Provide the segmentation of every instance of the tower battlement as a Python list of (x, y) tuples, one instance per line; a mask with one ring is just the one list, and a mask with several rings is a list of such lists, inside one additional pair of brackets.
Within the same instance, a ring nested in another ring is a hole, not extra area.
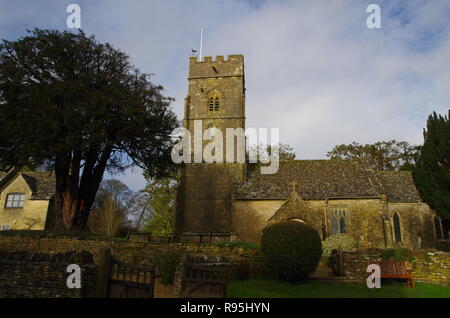
[(199, 61), (197, 56), (191, 57), (190, 58), (190, 63), (207, 63), (226, 62), (238, 62), (243, 63), (243, 55), (239, 54), (235, 54), (231, 55), (228, 55), (226, 60), (224, 55), (216, 55), (214, 60), (212, 56), (204, 56), (203, 61), (201, 60)]
[(244, 76), (244, 59), (243, 55), (228, 55), (226, 60), (223, 55), (217, 55), (214, 60), (212, 56), (205, 56), (203, 60), (198, 60), (198, 57), (190, 57), (189, 62), (189, 79), (196, 78), (212, 77), (235, 76)]

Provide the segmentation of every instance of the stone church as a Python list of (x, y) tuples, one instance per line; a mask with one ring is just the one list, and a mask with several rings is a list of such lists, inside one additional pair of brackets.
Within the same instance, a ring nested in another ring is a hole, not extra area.
[[(441, 220), (420, 198), (410, 173), (402, 171), (375, 171), (367, 167), (364, 162), (353, 160), (290, 160), (281, 162), (276, 174), (260, 174), (260, 163), (183, 163), (180, 169), (180, 181), (177, 192), (175, 224), (175, 239), (181, 242), (202, 242), (233, 241), (259, 243), (264, 227), (274, 222), (288, 220), (304, 222), (315, 228), (324, 241), (336, 234), (344, 234), (352, 239), (359, 248), (420, 247), (433, 247), (437, 239), (443, 238)], [(184, 127), (192, 131), (195, 120), (202, 120), (202, 130), (213, 127), (223, 131), (227, 128), (245, 128), (245, 90), (244, 59), (242, 55), (229, 55), (226, 59), (222, 56), (206, 57), (200, 62), (195, 56), (189, 60), (188, 94), (185, 100)]]

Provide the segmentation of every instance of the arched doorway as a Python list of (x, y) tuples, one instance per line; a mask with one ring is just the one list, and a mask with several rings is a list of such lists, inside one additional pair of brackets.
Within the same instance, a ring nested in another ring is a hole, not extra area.
[(304, 223), (306, 224), (306, 223), (303, 219), (297, 218), (292, 218), (287, 221), (299, 222)]

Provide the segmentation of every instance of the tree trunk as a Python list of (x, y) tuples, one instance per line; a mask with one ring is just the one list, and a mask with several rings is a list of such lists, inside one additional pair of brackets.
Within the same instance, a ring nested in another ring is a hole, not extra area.
[[(82, 176), (80, 182), (79, 173), (80, 168), (78, 156), (74, 155), (74, 158), (68, 156), (62, 160), (55, 160), (56, 187), (55, 198), (55, 209), (56, 213), (55, 228), (58, 229), (82, 231), (86, 229), (89, 213), (94, 202), (96, 194), (106, 168), (107, 161), (111, 153), (111, 148), (106, 148), (100, 155), (99, 152), (93, 151), (88, 154), (84, 164)], [(67, 162), (73, 162), (70, 170)]]

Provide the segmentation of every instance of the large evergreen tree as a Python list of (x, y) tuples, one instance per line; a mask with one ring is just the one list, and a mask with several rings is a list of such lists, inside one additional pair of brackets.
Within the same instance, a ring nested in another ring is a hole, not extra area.
[(447, 116), (438, 115), (434, 112), (428, 117), (427, 126), (423, 133), (424, 137), (424, 143), (419, 155), (417, 163), (413, 173), (415, 182), (423, 200), (429, 204), (430, 206), (445, 222), (447, 230), (450, 219), (450, 122)]
[(0, 47), (0, 165), (5, 169), (11, 166), (22, 166), (35, 167), (45, 165), (55, 170), (56, 180), (55, 204), (57, 213), (56, 226), (75, 230), (84, 229), (97, 191), (105, 171), (117, 172), (135, 164), (144, 168), (150, 176), (164, 176), (171, 165), (170, 153), (171, 147), (170, 133), (178, 125), (175, 114), (170, 109), (171, 99), (162, 95), (162, 87), (151, 83), (149, 75), (140, 73), (131, 63), (128, 56), (110, 45), (97, 42), (93, 36), (88, 37), (82, 31), (75, 33), (36, 29), (25, 36), (13, 42), (4, 40)]
[(336, 146), (326, 154), (331, 159), (355, 159), (357, 158), (365, 160), (372, 169), (381, 170), (411, 170), (414, 166), (417, 155), (420, 148), (419, 146), (411, 145), (405, 141), (389, 140), (391, 141), (386, 141), (376, 142), (372, 144), (368, 144), (362, 145), (356, 142), (347, 145), (343, 144)]

